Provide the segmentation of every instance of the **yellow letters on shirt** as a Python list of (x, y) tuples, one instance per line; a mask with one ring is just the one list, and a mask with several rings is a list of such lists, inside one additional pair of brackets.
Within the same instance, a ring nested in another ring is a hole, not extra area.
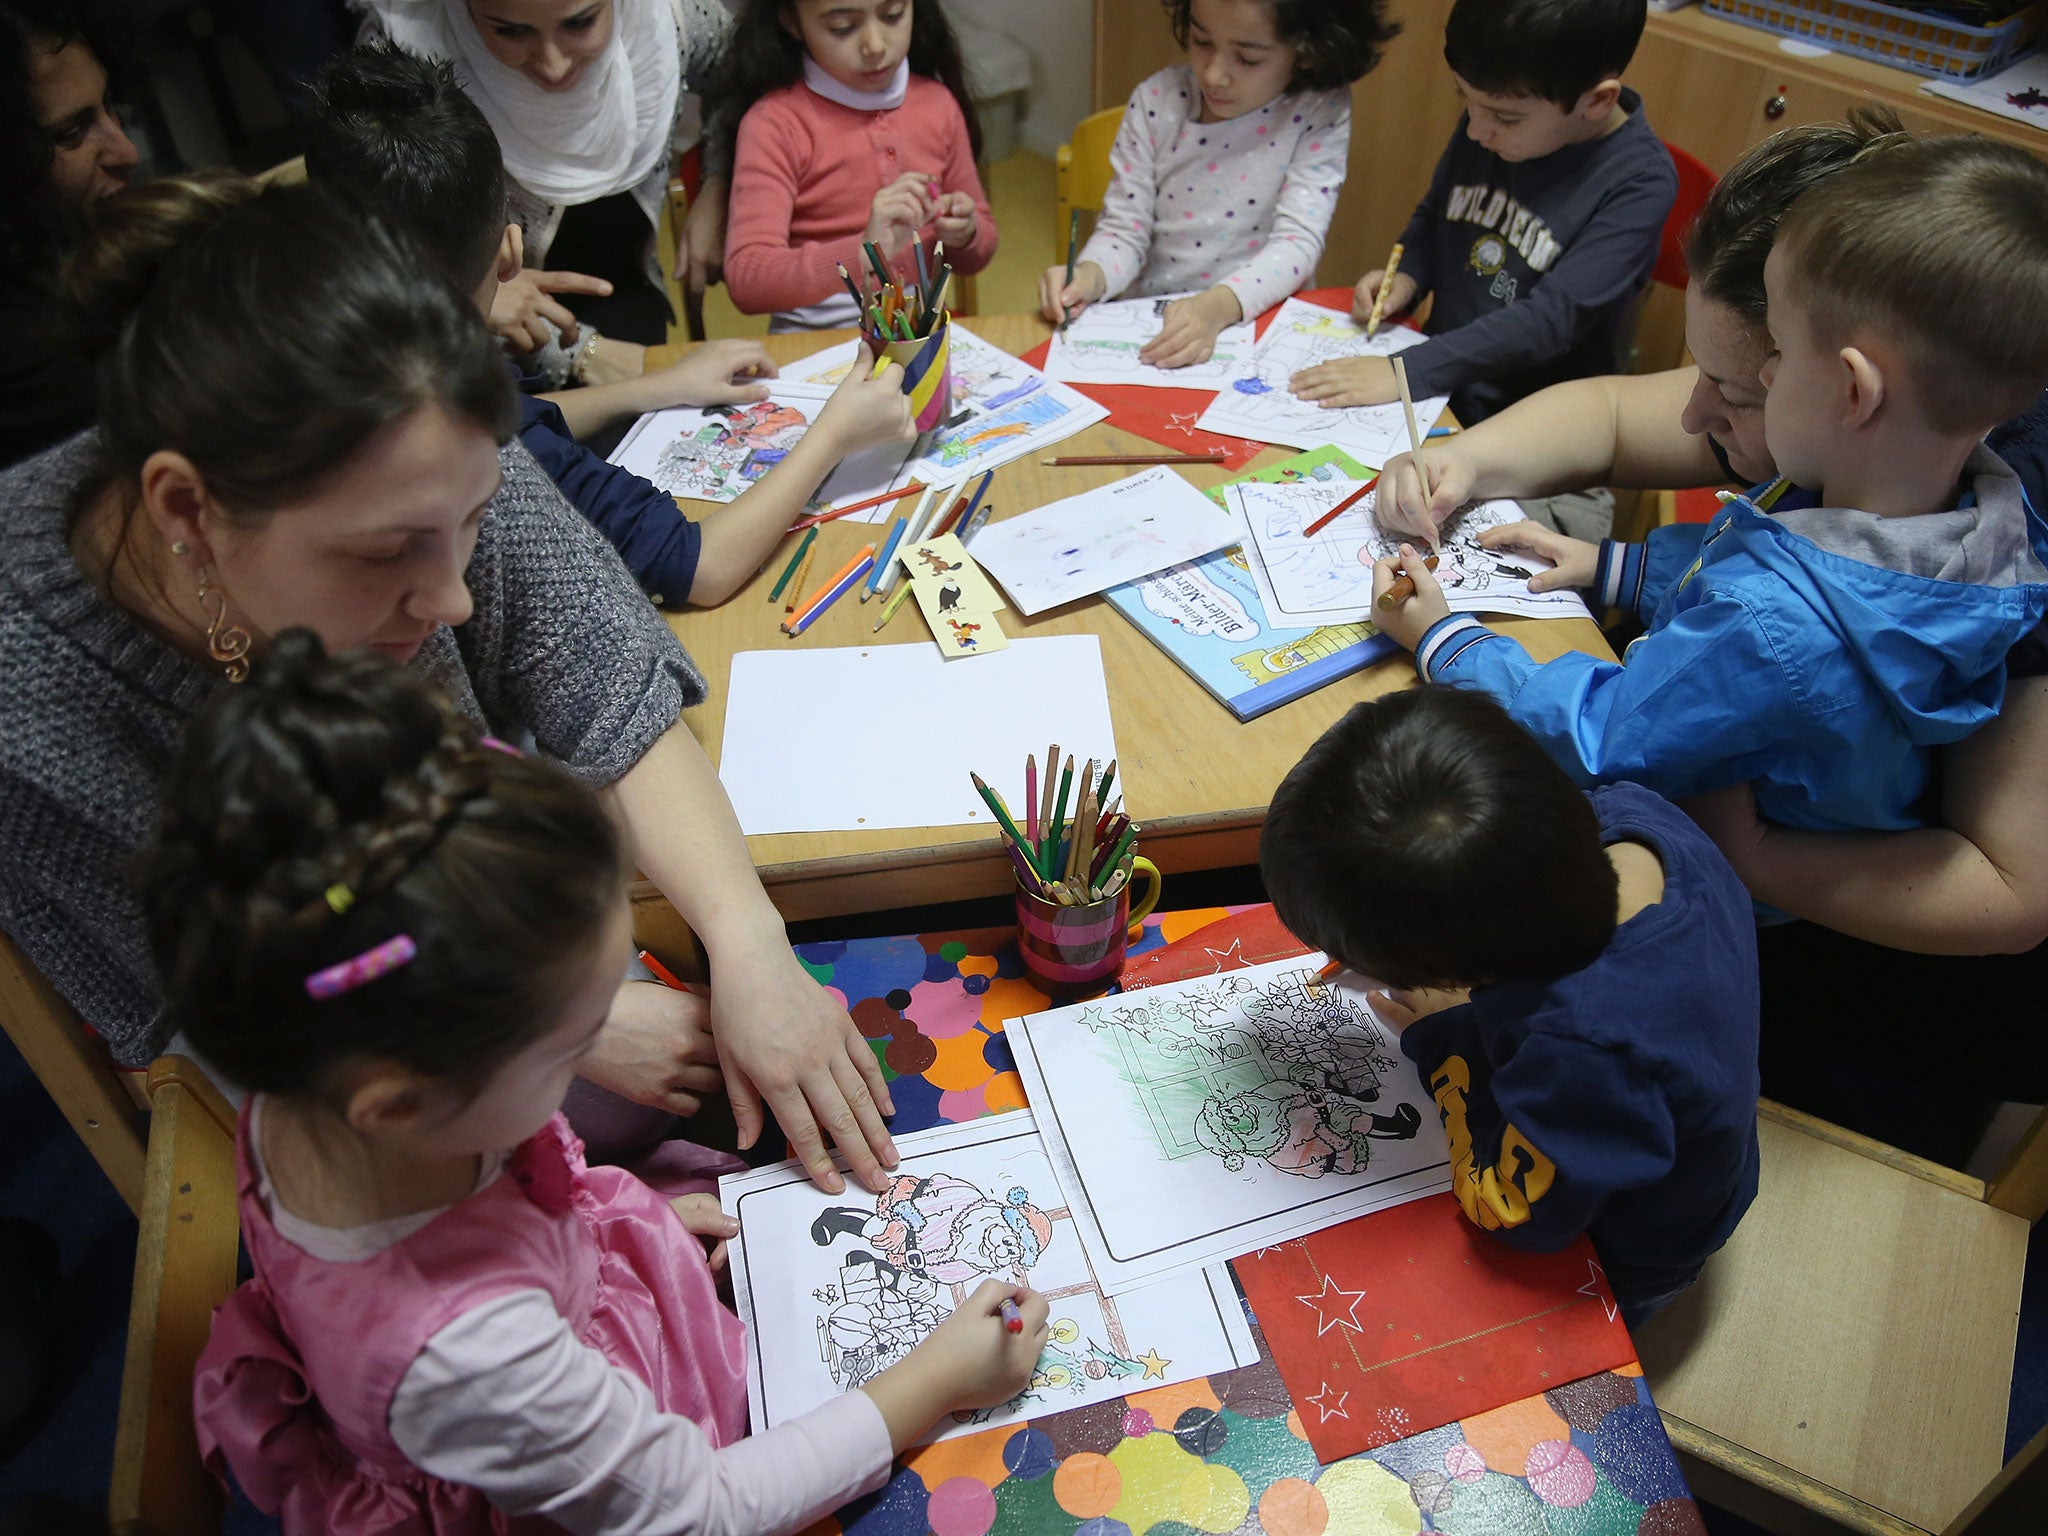
[(1555, 1165), (1511, 1123), (1504, 1128), (1498, 1163), (1482, 1171), (1475, 1169), (1472, 1140), (1467, 1118), (1467, 1099), (1471, 1083), (1469, 1067), (1460, 1056), (1449, 1056), (1432, 1074), (1430, 1088), (1445, 1125), (1453, 1170), (1453, 1189), (1467, 1217), (1486, 1231), (1523, 1224), (1529, 1220), (1531, 1203), (1541, 1199), (1555, 1181)]

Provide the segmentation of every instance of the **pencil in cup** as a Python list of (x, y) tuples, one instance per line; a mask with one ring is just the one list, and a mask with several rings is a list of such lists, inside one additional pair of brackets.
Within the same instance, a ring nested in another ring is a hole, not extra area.
[[(1132, 927), (1140, 926), (1159, 901), (1161, 885), (1157, 869), (1148, 859), (1130, 858), (1128, 874), (1121, 867), (1100, 892), (1078, 901), (1064, 885), (1050, 898), (1020, 881), (1014, 893), (1020, 958), (1029, 982), (1052, 998), (1064, 999), (1095, 994), (1114, 981), (1124, 967)], [(1130, 886), (1137, 874), (1148, 880), (1148, 889), (1134, 902)]]

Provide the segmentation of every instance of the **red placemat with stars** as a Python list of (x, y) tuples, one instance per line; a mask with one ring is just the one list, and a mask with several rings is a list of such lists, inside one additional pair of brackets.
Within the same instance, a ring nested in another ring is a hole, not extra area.
[[(1270, 445), (1258, 441), (1202, 431), (1195, 424), (1216, 396), (1213, 390), (1073, 384), (1069, 386), (1109, 409), (1108, 423), (1174, 452), (1197, 453), (1220, 451), (1226, 454), (1224, 467), (1236, 472)], [(1353, 292), (1347, 287), (1302, 291), (1297, 298), (1349, 313)], [(1049, 339), (1023, 355), (1023, 360), (1042, 370), (1048, 358)], [(1262, 336), (1280, 307), (1275, 305), (1257, 318), (1256, 333)]]
[(1444, 1194), (1381, 1211), (1232, 1262), (1319, 1460), (1335, 1461), (1633, 1361), (1635, 1352), (1589, 1242), (1583, 1237), (1555, 1254), (1512, 1249), (1467, 1221), (1452, 1194)]

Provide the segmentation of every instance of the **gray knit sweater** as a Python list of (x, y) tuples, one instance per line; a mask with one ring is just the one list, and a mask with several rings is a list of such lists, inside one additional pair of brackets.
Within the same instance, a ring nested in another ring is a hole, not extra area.
[[(225, 684), (217, 670), (187, 658), (100, 597), (69, 554), (64, 532), (67, 510), (91, 476), (96, 439), (88, 432), (0, 474), (0, 757), (0, 926), (102, 1036), (119, 1063), (144, 1066), (163, 1045), (157, 990), (128, 869), (155, 822), (158, 796), (188, 718)], [(705, 692), (701, 675), (602, 538), (569, 505), (516, 440), (500, 452), (505, 482), (487, 515), (466, 575), (476, 609), (465, 626), (436, 631), (410, 665), (502, 736), (530, 731), (537, 744), (594, 785), (614, 782)]]

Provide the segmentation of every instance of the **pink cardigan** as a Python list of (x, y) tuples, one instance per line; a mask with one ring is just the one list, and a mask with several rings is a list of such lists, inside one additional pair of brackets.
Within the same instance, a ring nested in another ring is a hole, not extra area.
[[(875, 193), (907, 171), (927, 171), (945, 192), (966, 191), (976, 203), (976, 230), (967, 247), (948, 246), (945, 257), (960, 274), (978, 273), (993, 257), (999, 237), (973, 160), (964, 118), (952, 94), (936, 80), (912, 74), (902, 106), (884, 111), (856, 110), (825, 99), (800, 82), (769, 93), (747, 110), (740, 127), (732, 179), (724, 278), (736, 307), (746, 313), (789, 311), (844, 292), (834, 267), (842, 261), (853, 271), (862, 265), (862, 243)], [(921, 233), (929, 251), (937, 230), (928, 225)], [(899, 258), (899, 270), (908, 270), (909, 250)]]

